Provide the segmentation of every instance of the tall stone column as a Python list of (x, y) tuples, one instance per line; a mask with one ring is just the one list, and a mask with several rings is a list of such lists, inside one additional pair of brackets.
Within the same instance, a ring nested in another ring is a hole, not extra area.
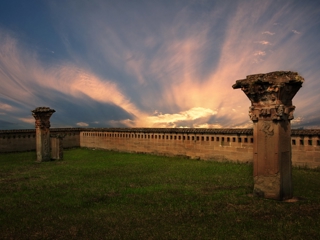
[(253, 149), (253, 160), (254, 168), (253, 172), (254, 182), (254, 194), (263, 197), (271, 199), (282, 200), (293, 198), (292, 180), (291, 145), (291, 126), (290, 122), (293, 118), (293, 112), (295, 108), (292, 104), (292, 99), (301, 87), (304, 80), (298, 73), (287, 71), (278, 71), (265, 74), (248, 75), (246, 79), (238, 80), (233, 86), (234, 90), (240, 88), (251, 101), (251, 105), (249, 109), (249, 115), (253, 123), (254, 144)]
[(37, 161), (39, 162), (46, 161), (50, 161), (51, 159), (50, 142), (50, 122), (49, 120), (51, 116), (55, 111), (54, 109), (50, 109), (49, 107), (39, 107), (32, 111), (32, 114), (35, 119), (36, 135), (36, 143)]

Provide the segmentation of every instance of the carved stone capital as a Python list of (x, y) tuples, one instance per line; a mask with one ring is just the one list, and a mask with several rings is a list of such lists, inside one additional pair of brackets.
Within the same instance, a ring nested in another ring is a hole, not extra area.
[(295, 108), (295, 106), (293, 106), (287, 107), (281, 104), (282, 105), (276, 105), (267, 107), (263, 106), (264, 107), (259, 106), (255, 107), (256, 106), (250, 106), (249, 109), (249, 116), (252, 121), (265, 120), (281, 121), (282, 120), (291, 120), (295, 117), (293, 117), (293, 113)]
[(54, 109), (50, 109), (49, 107), (39, 107), (32, 111), (32, 114), (35, 119), (35, 127), (38, 128), (43, 129), (50, 128), (50, 122), (49, 120), (52, 115), (55, 111)]
[(241, 89), (251, 101), (252, 105), (249, 109), (249, 115), (252, 121), (258, 121), (259, 119), (279, 121), (282, 120), (289, 120), (293, 119), (293, 112), (295, 108), (292, 104), (292, 99), (301, 87), (304, 80), (298, 73), (287, 71), (278, 71), (265, 74), (248, 75), (246, 79), (238, 80), (236, 82), (233, 86), (234, 89), (241, 88)]

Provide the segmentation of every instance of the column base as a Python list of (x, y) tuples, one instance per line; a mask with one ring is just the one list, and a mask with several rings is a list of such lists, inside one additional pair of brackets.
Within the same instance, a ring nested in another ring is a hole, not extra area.
[(272, 175), (264, 176), (262, 175), (254, 177), (254, 188), (253, 192), (255, 196), (271, 199), (280, 200), (280, 173)]

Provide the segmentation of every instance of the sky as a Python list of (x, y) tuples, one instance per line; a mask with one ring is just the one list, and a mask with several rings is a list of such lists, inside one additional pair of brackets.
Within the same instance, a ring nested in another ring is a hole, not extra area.
[(292, 100), (296, 108), (294, 115), (295, 119), (291, 121), (293, 128), (320, 128), (320, 1), (306, 0), (112, 0), (3, 0), (0, 4), (0, 129), (34, 129), (34, 119), (30, 112), (37, 107), (45, 106), (57, 110), (50, 119), (52, 127), (155, 127), (240, 128), (251, 128), (252, 123), (248, 116), (249, 100), (241, 90), (231, 88), (237, 79), (244, 79), (247, 75), (277, 71), (297, 71), (305, 80), (303, 86)]

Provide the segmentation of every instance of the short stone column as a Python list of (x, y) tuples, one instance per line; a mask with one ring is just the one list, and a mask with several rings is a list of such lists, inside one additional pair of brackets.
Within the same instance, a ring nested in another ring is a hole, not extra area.
[(234, 90), (240, 88), (250, 100), (252, 104), (249, 109), (249, 115), (253, 123), (254, 144), (253, 149), (253, 160), (254, 168), (253, 172), (254, 182), (254, 194), (266, 198), (280, 200), (289, 199), (293, 197), (292, 179), (291, 146), (291, 126), (290, 122), (293, 118), (293, 112), (295, 108), (292, 104), (292, 99), (301, 87), (304, 80), (298, 73), (287, 71), (278, 71), (265, 74), (248, 75), (246, 79), (238, 80), (233, 86)]
[(36, 136), (36, 143), (37, 161), (40, 162), (45, 161), (49, 161), (51, 160), (50, 147), (50, 122), (49, 120), (51, 116), (55, 111), (54, 109), (50, 109), (49, 107), (39, 107), (32, 111), (33, 118), (34, 117), (35, 118)]
[(58, 160), (62, 160), (63, 158), (63, 139), (65, 136), (66, 135), (58, 134), (53, 134), (55, 135), (51, 135), (51, 159)]

